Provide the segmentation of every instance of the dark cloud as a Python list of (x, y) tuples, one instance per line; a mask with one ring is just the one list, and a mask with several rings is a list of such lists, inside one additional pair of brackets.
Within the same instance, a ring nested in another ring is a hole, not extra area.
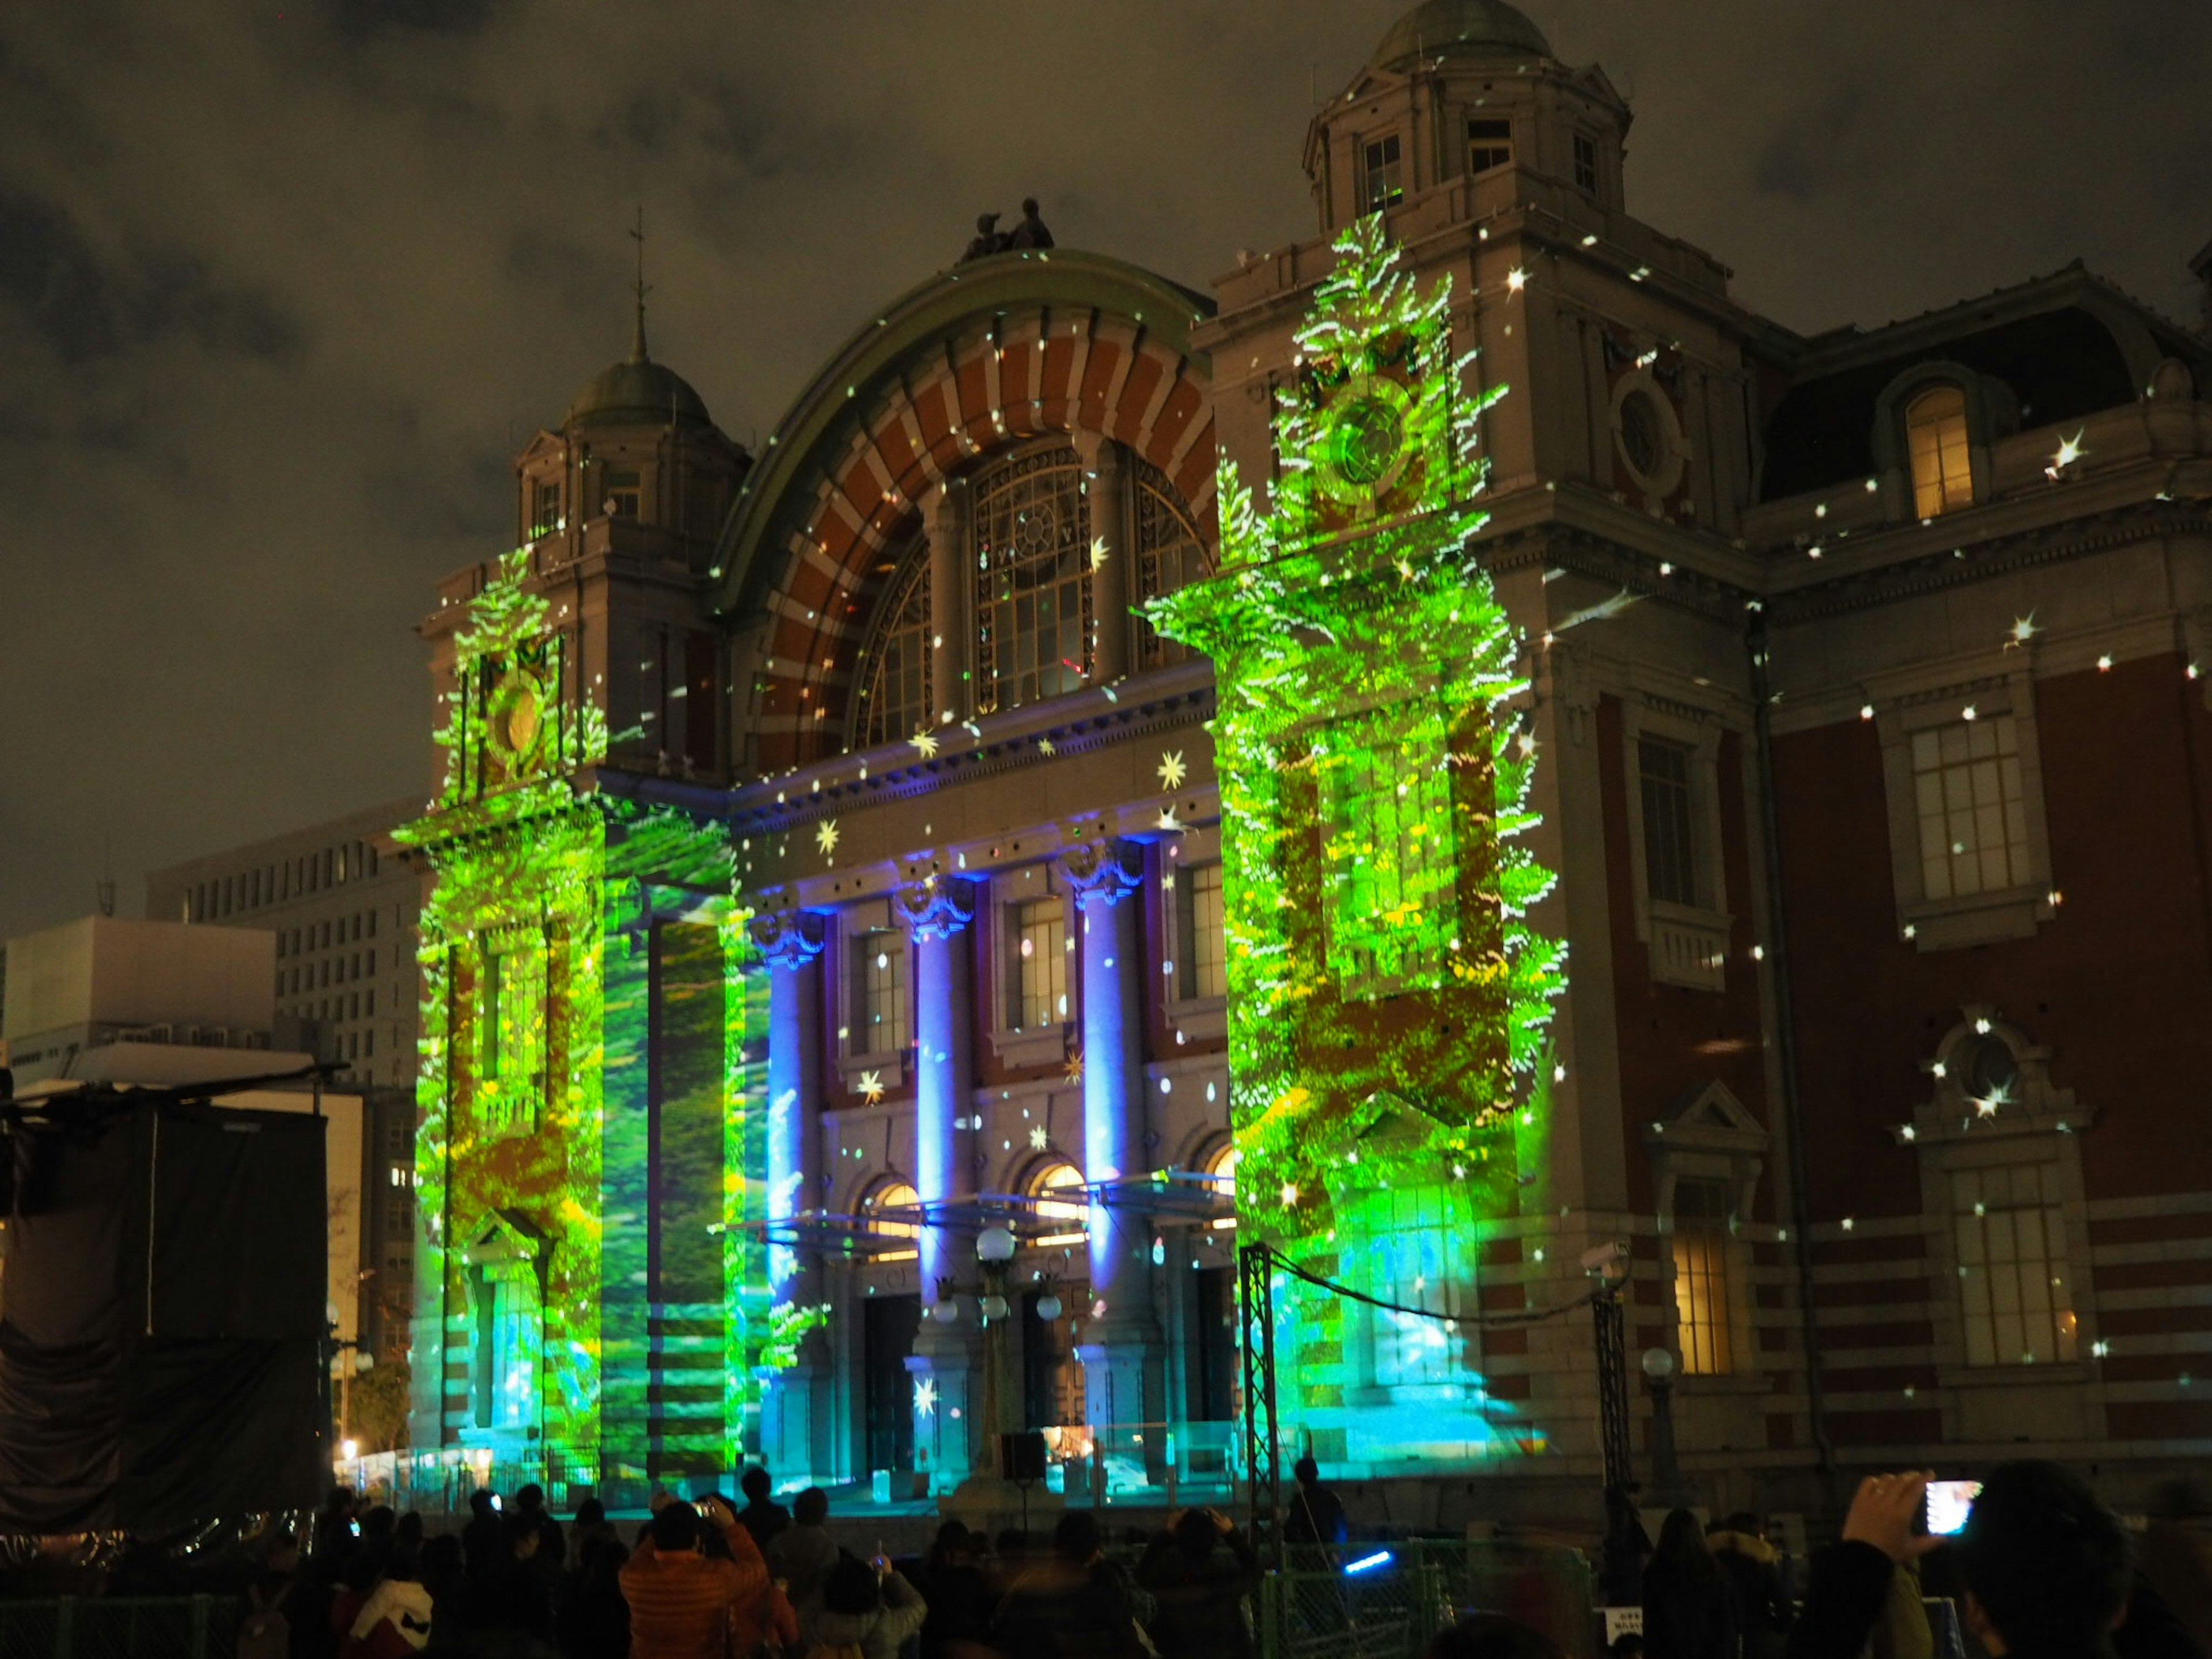
[[(441, 574), (500, 546), (512, 529), (507, 459), (628, 344), (631, 213), (647, 212), (654, 343), (738, 435), (767, 430), (823, 357), (890, 297), (950, 263), (978, 211), (1038, 194), (1057, 233), (1203, 288), (1237, 256), (1311, 234), (1314, 213), (1298, 161), (1313, 92), (1340, 88), (1393, 19), (1400, 0), (1099, 0), (1084, 7), (933, 0), (900, 6), (694, 0), (623, 6), (572, 0), (75, 0), (0, 9), (0, 936), (84, 910), (108, 837), (127, 905), (144, 867), (353, 808), (428, 782), (429, 700), (416, 625)], [(1633, 100), (1631, 208), (1734, 266), (1739, 298), (1802, 330), (1904, 316), (2075, 258), (2172, 313), (2196, 315), (2183, 260), (2211, 234), (2212, 168), (2197, 83), (2212, 54), (2212, 10), (2198, 0), (1963, 1), (1531, 0), (1529, 9), (1571, 62), (1601, 62)]]

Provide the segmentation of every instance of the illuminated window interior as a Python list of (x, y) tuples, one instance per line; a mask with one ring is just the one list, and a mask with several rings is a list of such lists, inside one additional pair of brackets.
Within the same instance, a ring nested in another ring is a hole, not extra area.
[(1059, 1024), (1068, 1018), (1066, 915), (1063, 902), (1056, 896), (1012, 904), (1006, 912), (1011, 958), (1008, 981), (1010, 1021), (1016, 1030), (1036, 1030)]
[(931, 708), (931, 593), (927, 558), (916, 554), (896, 578), (902, 585), (887, 603), (880, 631), (869, 653), (868, 678), (861, 695), (860, 741), (866, 745), (902, 741), (937, 722)]
[(1950, 1178), (1967, 1364), (1981, 1367), (2075, 1359), (2078, 1324), (2067, 1284), (2063, 1218), (2057, 1167), (2045, 1164), (1959, 1170)]
[(1024, 1195), (1035, 1200), (1034, 1213), (1040, 1223), (1054, 1231), (1035, 1243), (1041, 1247), (1059, 1247), (1085, 1243), (1088, 1208), (1083, 1173), (1072, 1164), (1057, 1160), (1037, 1171), (1027, 1183)]
[[(878, 1182), (862, 1202), (863, 1213), (872, 1220), (874, 1232), (884, 1238), (919, 1241), (921, 1229), (918, 1222), (890, 1218), (919, 1210), (919, 1194), (911, 1184), (892, 1178)], [(878, 1261), (893, 1262), (915, 1259), (919, 1251), (900, 1249), (878, 1255), (873, 1259)]]
[(1400, 137), (1395, 133), (1365, 142), (1362, 148), (1362, 195), (1364, 211), (1372, 213), (1401, 201), (1405, 196)]
[(1473, 118), (1468, 121), (1468, 172), (1476, 175), (1511, 163), (1513, 158), (1510, 119), (1493, 118)]
[(1911, 757), (1925, 897), (1936, 899), (2001, 891), (2028, 884), (2031, 878), (2025, 798), (2015, 720), (2008, 715), (1954, 722), (1911, 734)]
[(1699, 902), (1692, 844), (1692, 750), (1686, 745), (1646, 736), (1638, 738), (1638, 750), (1647, 893), (1650, 900), (1692, 907)]
[(851, 1038), (853, 1052), (876, 1054), (895, 1054), (906, 1048), (910, 1042), (910, 1006), (908, 993), (908, 940), (903, 932), (884, 929), (856, 933), (851, 939), (854, 958), (854, 1000), (859, 1026)]
[(1682, 1369), (1686, 1375), (1725, 1375), (1734, 1370), (1729, 1258), (1732, 1197), (1728, 1182), (1684, 1177), (1678, 1180), (1674, 1188), (1673, 1246), (1678, 1344)]
[(1176, 878), (1179, 993), (1185, 999), (1219, 998), (1226, 995), (1223, 866), (1217, 861), (1185, 867)]
[(1091, 531), (1081, 464), (1073, 447), (1060, 443), (1015, 459), (981, 473), (975, 484), (977, 653), (975, 686), (978, 711), (984, 714), (1079, 690), (1090, 674)]
[(1954, 385), (1933, 387), (1913, 398), (1906, 409), (1907, 437), (1917, 516), (1929, 519), (1972, 503), (1972, 489), (1964, 390)]

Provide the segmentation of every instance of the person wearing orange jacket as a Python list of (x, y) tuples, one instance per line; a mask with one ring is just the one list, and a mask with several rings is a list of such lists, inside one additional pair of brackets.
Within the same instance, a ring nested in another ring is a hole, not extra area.
[[(647, 1535), (620, 1571), (620, 1586), (630, 1609), (631, 1659), (725, 1659), (725, 1655), (755, 1656), (772, 1634), (783, 1640), (797, 1639), (787, 1608), (773, 1595), (761, 1551), (726, 1504), (712, 1497), (695, 1505), (662, 1496), (657, 1501)], [(714, 1527), (727, 1547), (728, 1559), (708, 1557), (703, 1551), (704, 1527)]]

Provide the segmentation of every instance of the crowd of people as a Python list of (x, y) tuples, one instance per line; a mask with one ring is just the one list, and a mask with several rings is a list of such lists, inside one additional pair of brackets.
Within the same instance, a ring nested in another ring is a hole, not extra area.
[[(924, 1559), (896, 1566), (881, 1550), (856, 1554), (831, 1536), (826, 1494), (810, 1487), (785, 1508), (757, 1468), (742, 1479), (743, 1499), (656, 1498), (649, 1518), (614, 1522), (594, 1499), (556, 1520), (538, 1487), (476, 1494), (459, 1533), (428, 1533), (421, 1519), (334, 1493), (304, 1548), (280, 1540), (247, 1591), (239, 1659), (395, 1659), (443, 1652), (556, 1659), (1255, 1659), (1259, 1559), (1243, 1533), (1215, 1510), (1190, 1508), (1137, 1550), (1105, 1551), (1096, 1511), (1066, 1511), (1047, 1540), (1012, 1529), (990, 1538), (946, 1520)], [(1638, 1553), (1643, 1629), (1616, 1642), (1613, 1659), (1945, 1659), (1963, 1651), (1996, 1659), (2206, 1659), (2212, 1655), (2212, 1506), (2184, 1482), (2165, 1492), (2139, 1540), (2076, 1475), (2049, 1462), (2019, 1461), (1990, 1472), (1955, 1536), (1929, 1537), (1923, 1516), (1928, 1477), (1912, 1472), (1868, 1479), (1851, 1502), (1839, 1542), (1801, 1563), (1780, 1555), (1749, 1514), (1702, 1525), (1689, 1510), (1676, 1510)], [(1304, 1462), (1285, 1515), (1285, 1562), (1295, 1574), (1334, 1574), (1350, 1528), (1342, 1506)], [(1560, 1659), (1553, 1639), (1505, 1613), (1490, 1610), (1436, 1636), (1425, 1659)], [(1360, 1632), (1310, 1613), (1295, 1632), (1308, 1652), (1355, 1651)]]

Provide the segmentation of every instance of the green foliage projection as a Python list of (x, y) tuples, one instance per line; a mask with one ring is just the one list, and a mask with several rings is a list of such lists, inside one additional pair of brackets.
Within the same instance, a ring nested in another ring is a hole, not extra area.
[(1536, 821), (1526, 804), (1534, 753), (1510, 711), (1528, 686), (1516, 665), (1520, 643), (1472, 547), (1486, 464), (1476, 453), (1477, 416), (1500, 393), (1468, 394), (1449, 343), (1448, 280), (1424, 296), (1376, 217), (1357, 222), (1337, 242), (1338, 262), (1298, 334), (1302, 381), (1281, 396), (1273, 427), (1280, 472), (1265, 512), (1224, 455), (1218, 480), (1224, 540), (1218, 575), (1148, 603), (1153, 626), (1214, 659), (1219, 704), (1213, 729), (1222, 799), (1232, 1113), (1239, 1157), (1238, 1204), (1249, 1225), (1294, 1242), (1334, 1245), (1340, 1206), (1378, 1184), (1446, 1182), (1492, 1193), (1476, 1215), (1509, 1208), (1515, 1111), (1533, 1112), (1545, 1026), (1564, 981), (1565, 945), (1534, 929), (1527, 915), (1554, 882), (1517, 839)]
[[(505, 556), (455, 638), (456, 682), (437, 735), (447, 770), (435, 810), (398, 836), (422, 850), (438, 878), (422, 912), (418, 955), (424, 994), (418, 1079), (416, 1445), (483, 1444), (554, 1480), (645, 1479), (733, 1466), (766, 1373), (788, 1362), (790, 1318), (769, 1309), (764, 1254), (742, 1226), (763, 1213), (767, 982), (732, 894), (732, 855), (721, 826), (599, 793), (577, 796), (570, 773), (605, 758), (607, 726), (598, 708), (563, 688), (569, 647), (529, 582), (527, 551)], [(544, 1333), (520, 1432), (505, 1437), (477, 1382), (465, 1413), (447, 1395), (448, 1373), (488, 1374), (479, 1363), (491, 1281), (515, 1271), (520, 1251), (541, 1287)], [(661, 1136), (661, 1191), (650, 1193), (649, 1123)], [(655, 1369), (684, 1371), (686, 1386), (650, 1393)]]

